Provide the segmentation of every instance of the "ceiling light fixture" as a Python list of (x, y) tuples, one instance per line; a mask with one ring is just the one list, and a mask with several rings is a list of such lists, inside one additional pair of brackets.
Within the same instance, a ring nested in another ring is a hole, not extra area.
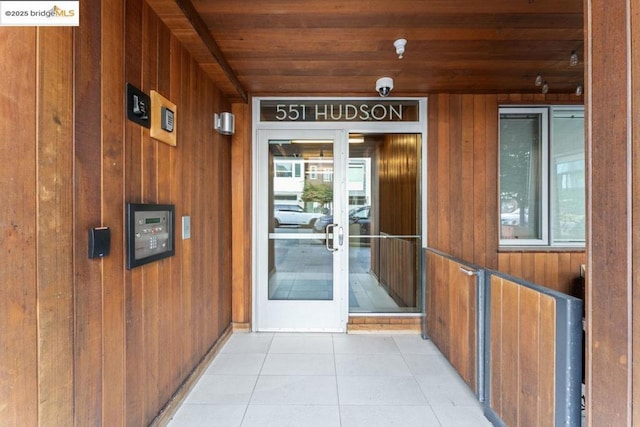
[(549, 90), (549, 86), (547, 82), (545, 81), (542, 86), (542, 90), (541, 91), (543, 94), (547, 94)]
[(402, 38), (394, 41), (394, 45), (396, 49), (396, 53), (397, 53), (399, 59), (402, 59), (405, 51), (405, 47), (407, 42), (407, 40)]
[(577, 52), (576, 50), (573, 50), (570, 56), (569, 65), (572, 66), (572, 67), (577, 65), (579, 61), (578, 57)]
[(539, 73), (538, 73), (535, 79), (535, 81), (534, 83), (536, 87), (540, 87), (542, 84), (542, 75)]

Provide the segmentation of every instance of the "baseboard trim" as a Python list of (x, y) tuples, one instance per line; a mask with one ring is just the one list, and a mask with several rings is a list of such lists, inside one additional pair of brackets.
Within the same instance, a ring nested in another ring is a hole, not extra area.
[(421, 325), (396, 324), (347, 324), (347, 333), (392, 333), (421, 334)]
[(420, 334), (422, 330), (422, 316), (418, 314), (410, 316), (382, 316), (376, 315), (354, 316), (350, 316), (347, 328), (347, 333), (397, 333)]
[(251, 332), (251, 324), (248, 322), (243, 323), (235, 322), (233, 323), (232, 324), (232, 328), (233, 332)]
[(165, 427), (173, 417), (184, 400), (193, 388), (210, 363), (219, 352), (222, 347), (234, 332), (234, 325), (230, 324), (215, 343), (208, 351), (176, 391), (171, 398), (156, 417), (149, 425), (151, 427)]

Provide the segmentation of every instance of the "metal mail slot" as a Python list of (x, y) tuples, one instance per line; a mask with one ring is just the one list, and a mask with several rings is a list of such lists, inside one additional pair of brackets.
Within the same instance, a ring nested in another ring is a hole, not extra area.
[(143, 204), (129, 203), (127, 207), (127, 268), (132, 268), (170, 256), (175, 255), (174, 224), (174, 218), (175, 210), (174, 205)]

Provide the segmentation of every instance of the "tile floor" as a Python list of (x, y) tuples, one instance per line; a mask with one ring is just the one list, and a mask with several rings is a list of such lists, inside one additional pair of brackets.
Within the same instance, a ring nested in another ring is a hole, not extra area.
[(490, 422), (483, 416), (482, 408), (471, 391), (430, 341), (424, 340), (418, 335), (377, 335), (237, 333), (232, 335), (206, 370), (169, 423), (170, 427), (195, 426), (261, 426), (294, 427), (317, 426), (325, 427), (428, 426), (491, 426)]

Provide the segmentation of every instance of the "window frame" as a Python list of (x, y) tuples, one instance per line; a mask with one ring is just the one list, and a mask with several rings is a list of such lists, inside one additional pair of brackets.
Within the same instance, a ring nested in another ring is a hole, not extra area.
[[(293, 162), (287, 161), (276, 161), (274, 167), (275, 171), (275, 178), (294, 178), (294, 169)], [(278, 167), (284, 168), (284, 170), (279, 170)]]
[[(498, 109), (498, 190), (497, 194), (498, 204), (498, 229), (499, 249), (510, 250), (524, 250), (528, 248), (532, 250), (565, 248), (578, 249), (585, 249), (586, 240), (581, 242), (577, 241), (571, 242), (555, 242), (552, 229), (554, 210), (552, 204), (552, 186), (555, 181), (551, 174), (553, 135), (553, 123), (554, 111), (561, 110), (584, 110), (584, 105), (524, 105), (520, 106), (508, 105), (500, 105)], [(542, 146), (540, 150), (541, 159), (539, 187), (540, 193), (540, 216), (541, 238), (537, 239), (506, 239), (502, 237), (502, 216), (501, 179), (500, 175), (501, 167), (501, 122), (503, 114), (541, 114), (541, 135), (540, 142)]]
[[(549, 246), (553, 248), (563, 248), (584, 249), (586, 246), (586, 232), (584, 241), (565, 241), (556, 243), (554, 233), (553, 227), (556, 209), (552, 209), (551, 204), (549, 207), (549, 227), (550, 241)], [(583, 115), (583, 122), (584, 120), (584, 105), (562, 105), (558, 106), (549, 106), (549, 135), (554, 135), (554, 112), (559, 111), (564, 111), (581, 110)], [(549, 155), (549, 201), (554, 200), (554, 191), (557, 177), (556, 172), (551, 170), (553, 159), (553, 153), (550, 146)], [(586, 188), (586, 154), (583, 150), (584, 172), (585, 174), (583, 180)], [(586, 134), (583, 138), (583, 144), (586, 144)], [(585, 195), (585, 215), (586, 217), (586, 193)]]

